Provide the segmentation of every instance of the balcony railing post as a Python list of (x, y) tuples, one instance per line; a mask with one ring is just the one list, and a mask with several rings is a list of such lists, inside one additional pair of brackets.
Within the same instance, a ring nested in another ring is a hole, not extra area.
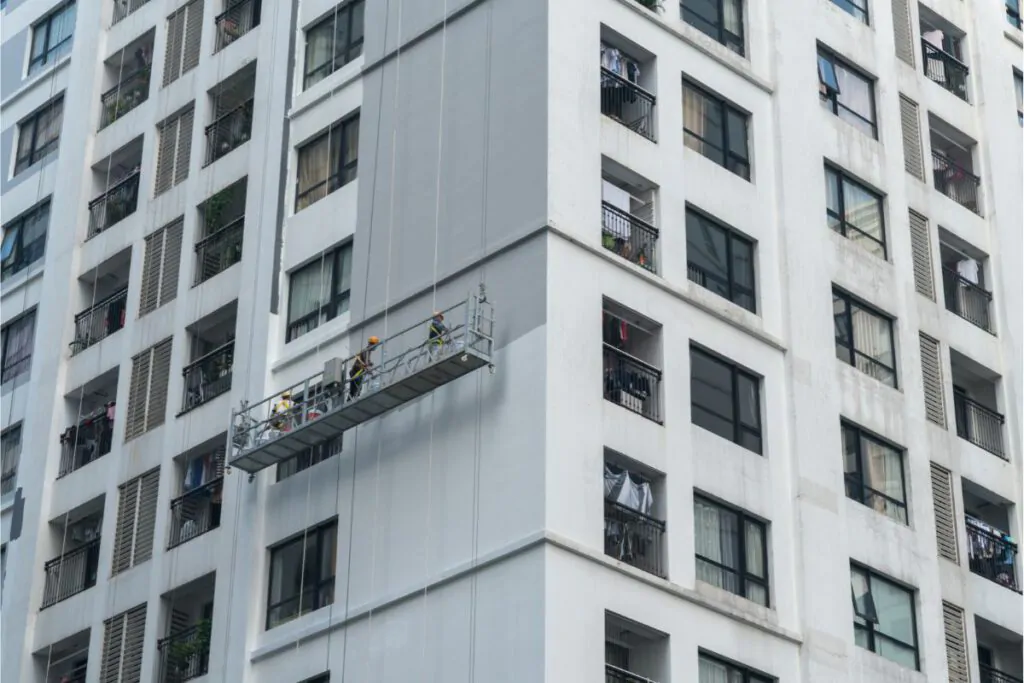
[(74, 355), (97, 343), (117, 331), (123, 328), (125, 321), (127, 294), (127, 287), (98, 302), (75, 317), (75, 338), (71, 345), (71, 353)]
[(982, 405), (959, 392), (954, 392), (954, 409), (958, 436), (987, 451), (1007, 460), (1003, 442), (1003, 427), (1005, 420), (1003, 415)]
[(968, 545), (969, 565), (972, 572), (1020, 593), (1017, 575), (1016, 559), (1018, 548), (1007, 535), (1002, 537), (981, 528), (969, 518), (966, 518), (966, 526)]
[(1001, 671), (991, 666), (979, 663), (980, 683), (1024, 683), (1020, 678)]
[(968, 101), (967, 88), (969, 68), (953, 56), (922, 38), (922, 48), (925, 74), (931, 80), (965, 101)]
[(144, 66), (123, 78), (115, 87), (109, 90), (101, 96), (102, 112), (100, 127), (101, 129), (109, 125), (143, 103), (148, 99), (150, 80), (151, 66)]
[(157, 645), (161, 663), (161, 683), (181, 683), (208, 673), (211, 629), (210, 620), (203, 620), (193, 626), (160, 640)]
[(88, 237), (93, 237), (135, 212), (137, 205), (138, 190), (140, 171), (137, 169), (89, 203), (90, 224)]
[(223, 477), (218, 477), (188, 492), (171, 502), (172, 524), (168, 549), (173, 548), (220, 526)]
[(655, 96), (636, 84), (607, 69), (602, 67), (601, 72), (601, 110), (603, 114), (618, 121), (635, 132), (653, 141), (655, 140), (653, 108), (657, 105)]
[(245, 35), (260, 23), (260, 0), (237, 0), (232, 4), (221, 14), (215, 17), (214, 21), (217, 31), (215, 52), (219, 51)]
[(943, 266), (943, 274), (945, 301), (947, 309), (984, 330), (991, 331), (991, 324), (989, 314), (989, 307), (992, 297), (990, 293), (975, 283), (961, 276), (956, 270)]
[(220, 273), (241, 260), (244, 231), (244, 216), (241, 216), (204, 238), (196, 244), (195, 249), (197, 260), (195, 285), (200, 284)]
[(941, 193), (977, 214), (981, 215), (978, 197), (981, 179), (957, 164), (945, 155), (934, 148), (932, 152), (933, 162), (933, 179), (935, 187)]
[(653, 680), (636, 674), (611, 664), (606, 664), (605, 668), (606, 678), (606, 683), (655, 683)]
[(602, 202), (603, 215), (602, 226), (602, 244), (604, 248), (652, 272), (657, 272), (656, 259), (656, 250), (659, 233), (657, 229), (641, 219), (608, 202)]
[(665, 523), (626, 506), (610, 500), (605, 500), (605, 554), (657, 576), (664, 577), (662, 541), (665, 528)]
[(67, 428), (60, 438), (62, 453), (58, 475), (58, 479), (110, 452), (113, 439), (114, 415), (116, 405), (112, 402), (90, 417), (85, 418), (78, 423)]
[(45, 608), (79, 593), (95, 585), (97, 577), (100, 539), (96, 538), (71, 551), (44, 564), (44, 593), (41, 608)]
[(115, 0), (114, 7), (114, 11), (112, 19), (112, 25), (117, 23), (149, 2), (149, 0)]
[(205, 165), (212, 163), (248, 141), (251, 135), (252, 120), (254, 100), (251, 98), (222, 115), (205, 129), (207, 145)]
[(226, 343), (187, 366), (183, 369), (184, 389), (182, 413), (190, 410), (230, 390), (233, 364), (234, 344), (233, 340)]
[(660, 423), (662, 419), (660, 408), (660, 387), (661, 371), (634, 357), (605, 343), (604, 350), (604, 395), (606, 399), (652, 420)]

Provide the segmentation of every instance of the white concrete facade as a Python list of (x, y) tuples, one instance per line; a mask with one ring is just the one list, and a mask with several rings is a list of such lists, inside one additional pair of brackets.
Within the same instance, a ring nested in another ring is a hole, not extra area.
[[(997, 0), (866, 0), (866, 25), (830, 0), (742, 0), (744, 56), (737, 54), (685, 21), (676, 2), (651, 11), (635, 0), (366, 0), (361, 53), (307, 89), (307, 29), (358, 4), (350, 0), (262, 0), (259, 24), (224, 47), (216, 18), (236, 4), (228, 0), (78, 1), (71, 50), (27, 77), (34, 27), (64, 1), (7, 0), (2, 25), (1, 219), (5, 230), (39, 202), (51, 201), (44, 257), (4, 277), (0, 313), (4, 327), (35, 311), (31, 370), (2, 385), (2, 430), (22, 430), (14, 482), (3, 496), (3, 680), (55, 683), (83, 658), (73, 683), (173, 681), (163, 640), (181, 631), (174, 612), (209, 620), (208, 654), (186, 674), (200, 683), (342, 681), (592, 681), (606, 668), (605, 640), (630, 644), (634, 672), (660, 683), (699, 680), (699, 657), (710, 656), (779, 683), (1019, 682), (1024, 624), (1020, 561), (1001, 580), (973, 563), (965, 513), (1020, 539), (1024, 442), (1021, 438), (1024, 138), (1015, 114), (1013, 68), (1021, 69), (1023, 37)], [(184, 493), (185, 460), (225, 444), (232, 408), (273, 394), (356, 352), (370, 334), (385, 336), (461, 299), (484, 282), (497, 315), (493, 374), (482, 369), (344, 434), (341, 453), (278, 481), (272, 467), (251, 477), (234, 467), (223, 478), (218, 526), (185, 543), (172, 508)], [(695, 493), (745, 513), (766, 526), (768, 605), (764, 606), (698, 579)], [(759, 378), (760, 455), (692, 423), (691, 345), (710, 351)], [(628, 465), (652, 479), (664, 577), (607, 554), (602, 474), (606, 460)], [(319, 608), (268, 629), (272, 548), (332, 520), (337, 527), (328, 600)], [(689, 280), (687, 212), (696, 208), (754, 242), (755, 312)], [(855, 644), (851, 562), (911, 591), (917, 667), (904, 666)], [(608, 400), (601, 311), (614, 306), (657, 328), (644, 360), (659, 369), (657, 421)], [(843, 421), (900, 449), (906, 525), (849, 497), (844, 476)], [(602, 240), (602, 174), (611, 171), (654, 188), (657, 241), (651, 270), (623, 258)], [(684, 78), (747, 114), (750, 181), (730, 171), (685, 144)], [(892, 318), (895, 388), (836, 357), (833, 287)], [(347, 309), (288, 341), (293, 274), (340, 245), (353, 251)], [(357, 177), (297, 211), (302, 172), (298, 148), (359, 113)], [(828, 228), (824, 169), (826, 164), (871, 188), (883, 199), (885, 259)], [(599, 48), (604, 40), (641, 60), (643, 86), (656, 97), (648, 139), (603, 113)], [(200, 282), (195, 245), (204, 238), (204, 201), (245, 178), (243, 245), (237, 263)], [(870, 78), (876, 140), (819, 105), (817, 48), (826, 48)], [(158, 469), (151, 555), (116, 573), (120, 486)], [(45, 565), (66, 552), (68, 520), (100, 518), (96, 582), (50, 604)], [(127, 440), (134, 356), (171, 338), (166, 404), (158, 424)], [(255, 74), (250, 132), (238, 147), (211, 162), (204, 131), (218, 116), (215, 88), (246, 68)], [(141, 178), (136, 211), (91, 238), (89, 203), (103, 192), (106, 160), (133, 143)], [(969, 69), (965, 101), (922, 73), (921, 14), (962, 31), (960, 59)], [(231, 390), (191, 407), (184, 370), (207, 351), (192, 336), (233, 324)], [(148, 236), (183, 217), (176, 296), (141, 316)], [(122, 49), (152, 34), (149, 98), (103, 127), (100, 95), (116, 85)], [(117, 403), (110, 453), (65, 473), (60, 437), (90, 404)], [(931, 172), (934, 122), (962, 142), (981, 185), (974, 209), (943, 194)], [(91, 306), (108, 271), (128, 286), (123, 328), (73, 355), (77, 314)], [(980, 260), (989, 330), (946, 305), (943, 268), (948, 248)], [(59, 151), (14, 174), (21, 122), (61, 92), (65, 100)], [(187, 176), (164, 193), (155, 192), (162, 123), (193, 102), (194, 116)], [(198, 65), (164, 86), (170, 16), (202, 4)], [(106, 621), (144, 605), (144, 623), (133, 663), (104, 667)], [(974, 389), (985, 385), (986, 407), (1002, 416), (997, 454), (969, 434), (954, 385)], [(923, 369), (921, 333), (938, 342), (943, 426), (925, 411), (929, 376)], [(917, 103), (923, 177), (908, 172), (900, 95)], [(943, 603), (962, 609), (965, 677), (959, 679)], [(909, 210), (927, 219), (928, 265), (916, 262)], [(949, 470), (953, 528), (944, 529), (934, 472)], [(912, 65), (898, 55), (902, 20), (910, 24)], [(956, 545), (957, 562), (940, 555), (944, 538)], [(608, 624), (633, 624), (629, 639)]]

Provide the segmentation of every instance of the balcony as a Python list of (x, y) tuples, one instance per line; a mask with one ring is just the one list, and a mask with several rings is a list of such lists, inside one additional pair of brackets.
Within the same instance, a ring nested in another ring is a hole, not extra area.
[(932, 148), (934, 186), (937, 190), (962, 206), (980, 215), (979, 194), (981, 179), (940, 151)]
[(149, 91), (151, 69), (147, 66), (126, 76), (122, 81), (101, 96), (102, 111), (100, 129), (105, 128), (147, 100)]
[(606, 679), (606, 683), (656, 683), (650, 679), (630, 672), (610, 664), (605, 664)]
[(662, 541), (665, 530), (665, 523), (615, 501), (605, 500), (605, 554), (651, 574), (664, 578), (666, 574), (662, 562)]
[(667, 636), (633, 620), (606, 611), (605, 616), (605, 667), (606, 683), (651, 683), (669, 679), (669, 656)]
[(45, 583), (41, 609), (46, 608), (95, 586), (97, 578), (99, 557), (100, 539), (99, 536), (62, 555), (44, 564)]
[(662, 421), (659, 396), (660, 392), (661, 370), (610, 345), (604, 344), (604, 398), (609, 401), (658, 423)]
[(103, 405), (75, 424), (68, 427), (60, 437), (62, 452), (57, 478), (62, 478), (110, 452), (112, 445), (114, 424), (115, 404), (112, 400), (109, 404)]
[(971, 572), (1019, 593), (1020, 589), (1017, 577), (1016, 559), (1018, 548), (1009, 535), (980, 520), (968, 515), (965, 519), (968, 544), (969, 567)]
[(954, 269), (944, 266), (942, 267), (946, 309), (982, 329), (988, 332), (992, 331), (989, 312), (992, 294), (977, 284), (962, 276)]
[(15, 491), (20, 460), (22, 441), (22, 429), (20, 425), (10, 428), (3, 433), (0, 439), (0, 460), (2, 460), (2, 467), (0, 477), (0, 500), (6, 501), (11, 494)]
[(968, 67), (951, 54), (934, 45), (926, 39), (922, 39), (923, 66), (925, 75), (931, 80), (963, 100), (968, 102)]
[(214, 52), (216, 53), (245, 35), (260, 23), (261, 0), (225, 0), (230, 6), (221, 14), (215, 17), (216, 35), (216, 44)]
[(187, 412), (229, 391), (231, 387), (234, 347), (233, 340), (222, 345), (193, 362), (183, 369), (185, 391), (183, 400), (182, 413)]
[(991, 666), (979, 663), (980, 683), (1024, 683), (1021, 678), (1009, 674), (1001, 671)]
[(211, 624), (210, 620), (202, 620), (194, 625), (180, 630), (176, 630), (169, 636), (158, 641), (158, 648), (161, 670), (160, 683), (182, 683), (206, 674), (209, 670), (209, 663)]
[(1003, 444), (1003, 427), (1005, 420), (1003, 415), (968, 397), (963, 393), (954, 391), (954, 406), (956, 422), (957, 435), (977, 446), (1008, 461)]
[(254, 99), (250, 99), (222, 115), (205, 129), (206, 143), (206, 149), (205, 166), (212, 163), (248, 141), (251, 135)]
[(124, 327), (128, 292), (127, 288), (123, 288), (75, 316), (75, 338), (71, 345), (71, 354), (75, 355), (101, 341)]
[(247, 192), (247, 178), (244, 178), (209, 198), (199, 207), (202, 218), (203, 236), (195, 245), (196, 266), (193, 286), (197, 286), (241, 261), (244, 235), (244, 217)]
[(643, 220), (604, 200), (602, 206), (603, 215), (602, 226), (602, 247), (651, 272), (656, 273), (655, 256), (658, 237), (658, 230)]
[(218, 478), (191, 490), (171, 502), (171, 533), (168, 549), (174, 548), (203, 534), (218, 528), (220, 524), (223, 478)]
[(654, 110), (656, 103), (655, 96), (633, 82), (602, 66), (601, 71), (601, 113), (615, 120), (631, 130), (651, 141), (655, 141), (654, 124)]
[(89, 203), (88, 207), (90, 218), (88, 237), (94, 237), (134, 213), (137, 207), (140, 172), (139, 168), (135, 168), (132, 172), (112, 185), (105, 192)]
[[(45, 666), (47, 673), (44, 683), (86, 683), (86, 678), (88, 671), (89, 640), (90, 630), (87, 629), (56, 642), (52, 642), (32, 654), (36, 662)], [(39, 681), (33, 677), (33, 681)]]
[(148, 3), (151, 0), (115, 0), (112, 20), (112, 24), (116, 24)]

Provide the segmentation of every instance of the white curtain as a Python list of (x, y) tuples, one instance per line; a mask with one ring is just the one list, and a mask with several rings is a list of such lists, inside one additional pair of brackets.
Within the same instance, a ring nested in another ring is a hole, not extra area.
[(305, 61), (305, 71), (308, 75), (305, 82), (307, 88), (318, 82), (330, 74), (330, 70), (322, 68), (325, 64), (330, 63), (333, 57), (333, 50), (334, 30), (331, 22), (325, 22), (324, 24), (314, 29), (307, 34)]
[(326, 187), (322, 187), (313, 192), (306, 193), (312, 188), (328, 180), (329, 170), (329, 134), (324, 134), (320, 138), (304, 147), (299, 151), (298, 168), (298, 186), (297, 191), (300, 196), (297, 205), (298, 211), (326, 195)]
[(28, 370), (28, 363), (22, 362), (31, 357), (34, 337), (34, 329), (35, 317), (33, 313), (22, 318), (9, 326), (6, 331), (6, 344), (4, 348), (4, 355), (2, 363), (4, 380), (10, 380)]
[[(695, 503), (696, 554), (727, 567), (738, 567), (739, 561), (737, 554), (739, 529), (737, 523), (737, 518), (734, 514), (705, 504), (697, 499)], [(739, 592), (738, 578), (736, 574), (697, 560), (697, 578), (711, 584), (735, 593)]]
[(723, 4), (723, 24), (725, 29), (737, 36), (743, 36), (742, 4), (742, 0), (726, 0)]
[[(861, 440), (864, 451), (864, 466), (866, 485), (872, 489), (900, 501), (904, 501), (903, 488), (901, 454), (896, 450), (866, 438)], [(890, 503), (884, 499), (876, 496), (864, 501), (876, 510), (890, 516), (901, 517), (899, 511), (894, 507), (890, 513)]]
[[(324, 258), (323, 254), (319, 260), (294, 273), (290, 280), (289, 303), (289, 322), (297, 320), (317, 310), (326, 303), (328, 296), (327, 289), (330, 285), (333, 266), (333, 260)], [(315, 327), (318, 321), (313, 321), (309, 327)]]
[(699, 683), (743, 683), (743, 676), (741, 671), (737, 670), (731, 670), (723, 664), (719, 662), (701, 657), (699, 661)]
[[(692, 88), (684, 85), (683, 96), (684, 128), (694, 134), (702, 138), (706, 138), (705, 127), (705, 118), (704, 111), (706, 100), (701, 94)], [(703, 147), (700, 141), (689, 141), (688, 137), (683, 140), (695, 151), (702, 152)]]
[[(854, 304), (851, 311), (854, 343), (857, 351), (874, 359), (888, 368), (895, 368), (895, 363), (893, 356), (890, 321), (872, 313), (866, 311)], [(873, 363), (857, 360), (856, 363), (858, 368), (879, 380), (890, 383), (894, 380), (893, 371)]]

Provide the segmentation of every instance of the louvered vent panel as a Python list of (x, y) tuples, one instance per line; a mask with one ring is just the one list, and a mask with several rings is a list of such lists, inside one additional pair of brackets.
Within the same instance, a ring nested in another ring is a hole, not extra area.
[(964, 613), (962, 609), (943, 600), (943, 616), (949, 679), (949, 683), (970, 683), (969, 676), (964, 619)]
[(160, 281), (159, 286), (159, 305), (161, 306), (176, 298), (180, 268), (183, 234), (183, 217), (171, 223), (163, 229), (164, 235)]
[(145, 250), (140, 301), (140, 317), (156, 309), (159, 305), (160, 276), (162, 268), (163, 243), (164, 237), (163, 230), (159, 230), (145, 238)]
[(201, 43), (201, 36), (203, 25), (203, 0), (192, 0), (182, 11), (186, 11), (185, 28), (185, 35), (183, 43), (183, 50), (181, 72), (182, 74), (196, 67), (200, 61)]
[(910, 209), (909, 214), (909, 222), (912, 246), (915, 287), (917, 292), (933, 301), (935, 300), (935, 295), (930, 237), (927, 218)]
[(153, 545), (159, 481), (159, 469), (154, 469), (140, 478), (139, 491), (139, 509), (135, 532), (135, 546), (133, 556), (133, 567), (151, 558)]
[(922, 375), (925, 403), (926, 416), (930, 421), (943, 427), (946, 427), (946, 419), (944, 401), (944, 391), (942, 374), (939, 342), (924, 333), (920, 333), (920, 348), (922, 368)]
[(915, 67), (915, 53), (912, 29), (910, 7), (908, 0), (892, 0), (892, 8), (895, 44), (897, 57), (912, 67)]
[(130, 381), (128, 407), (126, 415), (125, 442), (144, 433), (145, 427), (151, 365), (151, 353), (149, 349), (133, 358), (132, 376)]
[(152, 367), (146, 419), (146, 430), (148, 431), (164, 423), (166, 415), (170, 367), (171, 362), (172, 340), (169, 338), (153, 347)]
[(935, 513), (936, 535), (939, 555), (955, 563), (959, 563), (956, 533), (955, 514), (952, 487), (952, 473), (945, 468), (933, 462), (931, 466), (931, 473), (933, 500), (933, 505)]
[(189, 174), (191, 148), (194, 120), (194, 108), (190, 107), (178, 117), (178, 124), (177, 143), (174, 176), (173, 182), (176, 186), (187, 178)]
[(185, 7), (168, 16), (167, 27), (167, 38), (164, 69), (163, 86), (167, 85), (180, 77), (182, 71), (181, 67), (185, 25)]
[(923, 181), (925, 180), (918, 104), (901, 94), (900, 99), (900, 108), (904, 158), (906, 172)]

